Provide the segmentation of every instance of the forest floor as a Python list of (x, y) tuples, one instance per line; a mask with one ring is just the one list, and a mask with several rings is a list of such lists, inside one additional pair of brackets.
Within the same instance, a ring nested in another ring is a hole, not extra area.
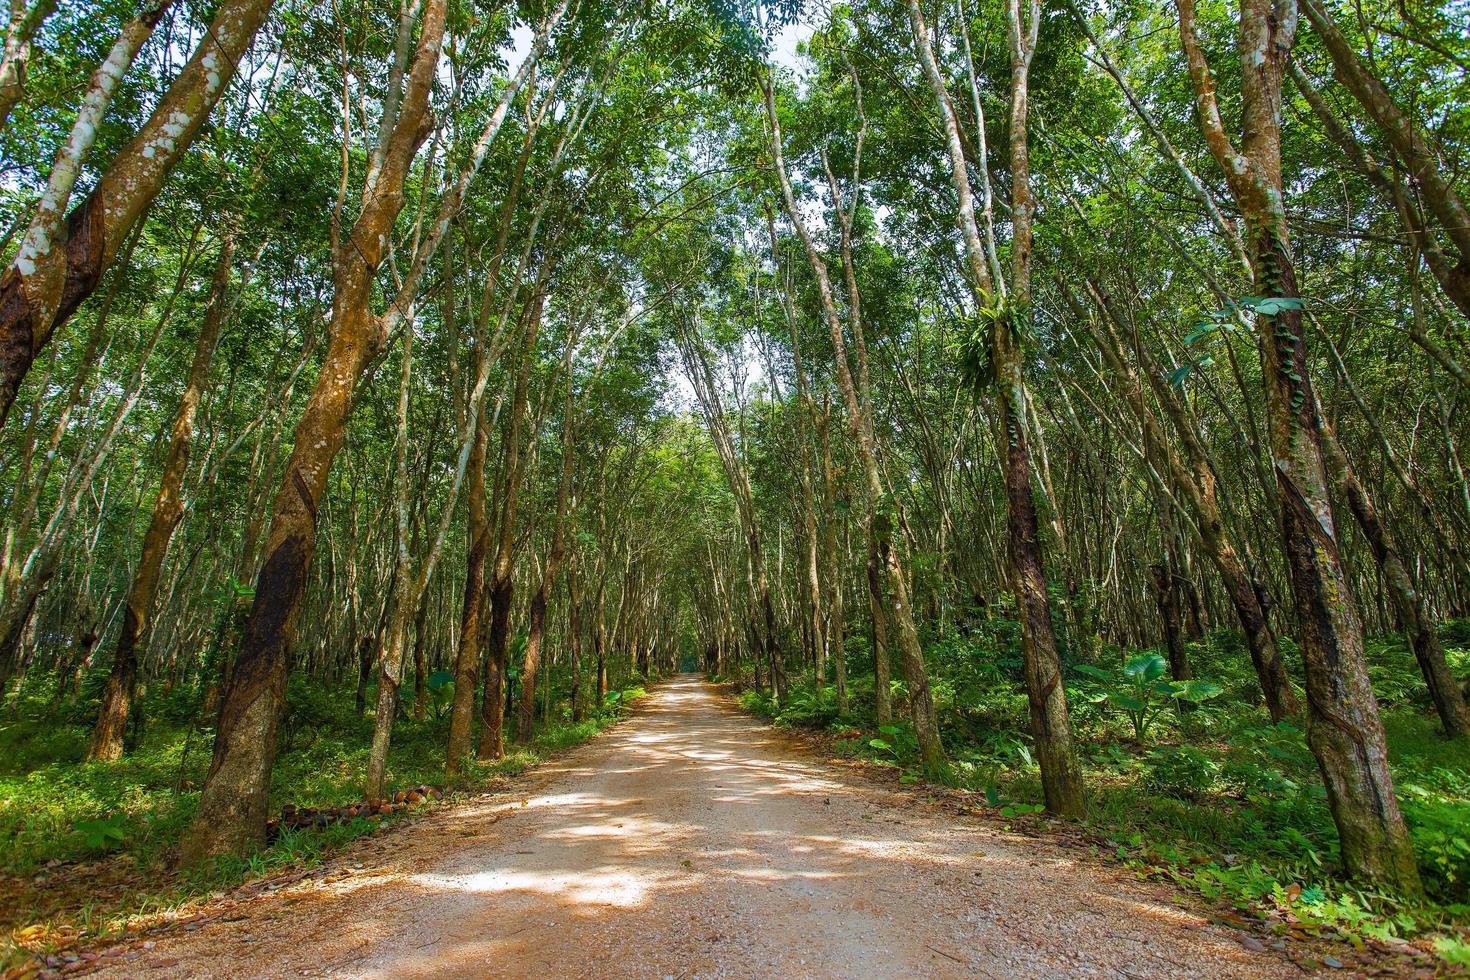
[[(281, 883), (217, 915), (138, 938), (90, 962), (97, 976), (516, 976), (617, 977), (862, 976), (1298, 976), (1321, 965), (1302, 948), (1283, 952), (1219, 922), (1209, 908), (1158, 883), (1141, 881), (1064, 843), (1024, 836), (850, 771), (828, 766), (797, 740), (748, 716), (698, 678), (685, 675), (657, 688), (626, 721), (520, 780), (515, 795), (444, 807), (407, 829), (354, 844), (310, 877)], [(1355, 961), (1341, 965), (1360, 972), (1394, 971), (1392, 964)]]

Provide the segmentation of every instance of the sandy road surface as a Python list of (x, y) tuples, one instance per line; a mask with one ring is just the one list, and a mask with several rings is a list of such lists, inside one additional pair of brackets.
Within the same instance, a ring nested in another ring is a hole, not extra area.
[(525, 780), (527, 799), (447, 807), (417, 826), (345, 858), (338, 878), (250, 903), (242, 917), (162, 939), (135, 959), (109, 967), (110, 975), (150, 976), (881, 977), (938, 976), (1300, 976), (1290, 963), (1242, 948), (1230, 935), (1167, 903), (1168, 893), (1060, 849), (923, 809), (897, 794), (813, 762), (769, 729), (727, 707), (697, 679), (681, 678), (660, 687), (636, 716)]

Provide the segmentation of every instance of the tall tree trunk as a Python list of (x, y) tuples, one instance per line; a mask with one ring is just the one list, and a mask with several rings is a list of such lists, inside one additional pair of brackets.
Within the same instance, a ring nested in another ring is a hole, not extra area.
[(446, 0), (426, 0), (417, 45), (396, 122), (384, 128), (382, 163), (364, 190), (361, 209), (345, 241), (335, 242), (333, 260), (334, 293), (329, 344), (318, 380), (298, 426), (283, 485), (278, 489), (253, 603), (238, 656), (224, 690), (211, 765), (194, 821), (181, 845), (181, 861), (187, 865), (215, 855), (239, 854), (263, 838), (269, 785), (285, 691), (288, 659), (316, 540), (316, 519), (332, 464), (344, 442), (355, 389), (386, 341), (386, 322), (370, 310), (377, 270), (385, 259), (390, 231), (404, 203), (403, 185), (412, 160), (425, 136), (430, 91), (437, 69), (446, 16)]
[(827, 615), (822, 627), (827, 633), (828, 648), (834, 663), (834, 683), (838, 715), (846, 715), (848, 708), (848, 692), (846, 668), (846, 631), (844, 617), (841, 556), (838, 550), (836, 492), (829, 438), (830, 413), (824, 400), (821, 430), (823, 489), (823, 546), (827, 557), (826, 568), (828, 583)]
[(376, 635), (364, 634), (358, 639), (357, 650), (357, 680), (355, 694), (355, 713), (360, 716), (366, 711), (366, 694), (371, 678), (372, 669), (377, 659), (378, 641)]
[[(869, 548), (865, 569), (872, 633), (874, 680), (874, 705), (875, 719), (881, 726), (892, 722), (892, 695), (889, 630), (887, 612), (888, 602), (883, 590), (883, 570), (885, 562), (881, 550), (883, 546), (875, 532), (869, 530), (867, 535)], [(869, 514), (865, 521), (870, 524), (874, 517)]]
[(503, 756), (503, 727), (505, 712), (505, 693), (509, 627), (513, 594), (513, 581), (508, 572), (504, 578), (493, 577), (489, 584), (487, 597), (489, 617), (484, 668), (485, 681), (481, 709), (481, 727), (476, 756), (481, 760), (496, 760)]
[[(775, 108), (773, 89), (768, 75), (761, 78), (774, 166), (787, 216), (797, 230), (813, 272), (834, 352), (840, 388), (847, 403), (849, 422), (863, 472), (870, 532), (885, 546), (877, 550), (883, 559), (883, 572), (892, 595), (891, 614), (902, 673), (909, 690), (910, 714), (924, 769), (938, 774), (946, 764), (933, 704), (933, 699), (913, 614), (908, 582), (892, 545), (893, 525), (886, 508), (865, 368), (866, 358), (860, 359), (861, 387), (854, 381), (848, 359), (847, 347), (826, 265), (797, 206), (784, 159), (781, 132)], [(853, 323), (855, 347), (861, 335), (860, 320)]]
[(1323, 417), (1321, 436), (1326, 465), (1370, 547), (1382, 573), (1385, 589), (1399, 625), (1419, 665), (1446, 736), (1452, 738), (1470, 734), (1470, 709), (1446, 660), (1442, 644), (1395, 538), (1379, 514), (1371, 495), (1362, 483), (1338, 441), (1330, 424)]
[(30, 621), (40, 596), (54, 577), (61, 553), (59, 549), (53, 549), (45, 556), (25, 582), (20, 596), (7, 596), (7, 614), (0, 622), (0, 686), (18, 673), (21, 666), (21, 648), (26, 628)]
[[(490, 545), (490, 526), (486, 503), (485, 480), (489, 420), (482, 405), (474, 414), (475, 423), (467, 466), (467, 557), (459, 640), (454, 663), (455, 686), (452, 704), (446, 763), (446, 775), (457, 775), (471, 747), (474, 703), (484, 645), (486, 584), (485, 571)], [(486, 272), (477, 320), (476, 337), (477, 371), (483, 372), (490, 356), (485, 343), (492, 298), (495, 293), (534, 135), (528, 128), (501, 212), (495, 250)], [(454, 323), (452, 251), (446, 251), (445, 274), (450, 290), (447, 296), (448, 319)], [(507, 316), (512, 303), (502, 302), (502, 317)]]
[(401, 375), (394, 446), (394, 528), (393, 549), (394, 561), (393, 588), (388, 601), (389, 625), (380, 657), (373, 734), (365, 776), (365, 795), (370, 799), (381, 797), (383, 793), (392, 728), (399, 706), (404, 654), (414, 609), (419, 599), (413, 572), (410, 544), (408, 437), (412, 381), (414, 323), (411, 315), (403, 330), (401, 350)]
[(1082, 779), (1073, 744), (1046, 584), (1031, 477), (1022, 353), (1018, 336), (1026, 333), (1030, 315), (1031, 240), (1034, 205), (1030, 191), (1027, 128), (1029, 71), (1040, 19), (1039, 4), (1030, 1), (1023, 16), (1020, 0), (1009, 0), (1007, 10), (1011, 71), (1010, 160), (1012, 175), (1012, 295), (994, 295), (996, 284), (982, 246), (957, 118), (931, 46), (929, 32), (917, 0), (909, 0), (909, 18), (919, 56), (943, 124), (965, 246), (968, 277), (978, 306), (989, 311), (989, 360), (993, 374), (1002, 447), (1002, 470), (1007, 501), (1010, 573), (1022, 630), (1023, 656), (1031, 724), (1047, 808), (1060, 815), (1079, 816), (1084, 808)]
[(453, 777), (461, 770), (464, 759), (471, 750), (473, 714), (481, 651), (482, 613), (485, 588), (484, 575), (488, 548), (489, 527), (485, 495), (485, 470), (488, 436), (483, 408), (476, 418), (467, 475), (467, 553), (459, 636), (454, 665), (454, 685), (446, 761), (446, 774)]
[(1190, 680), (1193, 676), (1182, 632), (1177, 576), (1171, 555), (1151, 566), (1155, 584), (1157, 604), (1164, 635), (1171, 677), (1176, 681)]
[(582, 641), (582, 611), (576, 562), (569, 563), (566, 576), (568, 611), (567, 642), (569, 668), (571, 676), (570, 683), (571, 717), (574, 724), (580, 723), (584, 717), (584, 708), (582, 694), (582, 667), (581, 663)]
[(1102, 316), (1096, 322), (1087, 316), (1064, 282), (1059, 280), (1062, 292), (1093, 339), (1108, 366), (1122, 382), (1119, 388), (1142, 427), (1145, 446), (1151, 446), (1160, 457), (1164, 473), (1188, 509), (1201, 549), (1217, 570), (1236, 615), (1272, 722), (1277, 722), (1300, 709), (1257, 589), (1224, 521), (1218, 501), (1215, 474), (1181, 411), (1177, 411), (1167, 384), (1155, 383), (1156, 367), (1150, 359), (1140, 357), (1153, 389), (1180, 438), (1183, 452), (1166, 437), (1161, 421), (1145, 399), (1142, 378), (1124, 355), (1119, 330), (1123, 323), (1108, 294), (1091, 281), (1086, 286)]
[(0, 61), (0, 128), (4, 127), (12, 110), (24, 97), (26, 77), (34, 38), (41, 25), (56, 9), (56, 0), (37, 0), (28, 8), (23, 0), (12, 0), (10, 17), (4, 44), (3, 57)]
[(1033, 495), (1022, 354), (1017, 337), (1030, 334), (1032, 222), (1035, 210), (1030, 187), (1028, 120), (1030, 63), (1035, 50), (1041, 12), (1038, 0), (1028, 0), (1023, 15), (1022, 0), (1008, 0), (1011, 71), (1011, 113), (1009, 130), (1012, 185), (1012, 263), (1011, 324), (1008, 316), (996, 316), (991, 325), (991, 358), (999, 401), (1001, 427), (1007, 441), (1002, 459), (1007, 492), (1011, 562), (1023, 635), (1023, 645), (1032, 727), (1048, 810), (1065, 815), (1079, 815), (1084, 807), (1081, 771), (1075, 755), (1047, 591)]
[(1309, 712), (1307, 740), (1320, 766), (1347, 870), (1356, 877), (1415, 895), (1422, 890), (1411, 842), (1396, 799), (1378, 707), (1367, 672), (1362, 625), (1341, 558), (1321, 444), (1321, 423), (1310, 377), (1298, 287), (1286, 224), (1281, 166), (1281, 84), (1297, 24), (1295, 0), (1242, 0), (1238, 44), (1242, 73), (1242, 150), (1237, 150), (1223, 128), (1210, 67), (1196, 37), (1194, 0), (1177, 0), (1182, 45), (1194, 87), (1202, 132), (1241, 210), (1245, 222), (1257, 295), (1286, 301), (1257, 311), (1256, 328), (1267, 399), (1269, 441), (1274, 462), (1285, 556), (1296, 609)]
[(498, 509), (496, 554), (489, 585), (490, 618), (480, 739), (477, 754), (480, 759), (497, 759), (503, 756), (503, 724), (505, 712), (504, 681), (507, 669), (513, 584), (514, 551), (520, 488), (524, 470), (524, 453), (521, 445), (528, 409), (530, 375), (536, 359), (536, 345), (545, 303), (544, 282), (538, 282), (526, 313), (518, 370), (502, 455), (504, 471)]
[(121, 757), (129, 713), (137, 683), (138, 649), (146, 640), (161, 568), (172, 536), (183, 515), (185, 504), (182, 490), (194, 440), (194, 424), (199, 404), (207, 388), (213, 354), (227, 319), (231, 304), (229, 282), (234, 250), (233, 230), (227, 225), (211, 288), (211, 294), (185, 385), (176, 413), (152, 516), (143, 540), (142, 552), (124, 606), (122, 626), (98, 716), (87, 752), (88, 759), (114, 761)]
[[(1049, 811), (1074, 817), (1083, 811), (1082, 776), (1075, 755), (1054, 632), (1052, 626), (1034, 502), (1030, 486), (1030, 461), (1024, 423), (1010, 397), (1001, 395), (1001, 427), (1006, 439), (1004, 475), (1008, 508), (1008, 551), (1022, 632), (1024, 669), (1027, 681), (1031, 728), (1043, 777), (1043, 789)], [(1001, 322), (992, 333), (992, 348), (998, 386), (1005, 388), (1007, 373), (1019, 381), (1020, 353), (1011, 349), (1010, 326)]]
[(566, 531), (573, 473), (576, 423), (572, 361), (575, 350), (575, 339), (569, 339), (563, 367), (567, 375), (563, 414), (562, 465), (557, 494), (552, 546), (544, 564), (540, 584), (531, 604), (516, 737), (518, 744), (531, 744), (534, 732), (535, 674), (540, 665), (548, 596), (554, 588), (566, 554)]
[(426, 711), (428, 668), (427, 653), (428, 630), (427, 625), (428, 603), (426, 596), (421, 595), (418, 600), (413, 620), (414, 646), (415, 693), (413, 713), (414, 720), (423, 721), (426, 716)]
[(535, 714), (535, 698), (537, 690), (537, 676), (542, 666), (542, 646), (544, 638), (548, 601), (548, 590), (551, 584), (544, 574), (529, 604), (527, 635), (523, 664), (520, 675), (520, 687), (517, 710), (516, 744), (529, 745), (534, 741)]
[(593, 632), (594, 652), (596, 663), (596, 682), (595, 689), (597, 709), (600, 713), (605, 705), (608, 688), (608, 676), (606, 662), (606, 649), (605, 582), (599, 586), (596, 614), (596, 624)]

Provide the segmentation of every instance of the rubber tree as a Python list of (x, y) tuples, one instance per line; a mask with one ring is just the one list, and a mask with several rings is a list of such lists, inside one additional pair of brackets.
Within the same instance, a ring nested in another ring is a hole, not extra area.
[[(446, 763), (447, 776), (458, 773), (471, 749), (475, 694), (480, 671), (484, 628), (485, 570), (489, 549), (491, 528), (486, 499), (485, 474), (488, 451), (490, 419), (482, 402), (471, 440), (467, 476), (466, 559), (459, 635), (454, 664), (455, 685), (451, 708)], [(494, 250), (484, 273), (484, 282), (476, 320), (477, 362), (493, 363), (499, 356), (516, 289), (512, 286), (507, 297), (501, 293), (500, 274), (535, 137), (535, 125), (528, 125), (501, 209)], [(496, 349), (494, 357), (482, 341), (489, 334), (489, 323), (497, 306), (501, 312), (495, 329)], [(516, 283), (523, 276), (530, 253), (526, 248), (515, 271)]]
[(1121, 321), (1109, 296), (1090, 279), (1085, 286), (1098, 315), (1091, 317), (1066, 282), (1059, 280), (1059, 287), (1077, 319), (1092, 338), (1112, 374), (1112, 381), (1143, 429), (1145, 441), (1156, 449), (1163, 475), (1174, 492), (1173, 499), (1185, 510), (1199, 547), (1217, 571), (1239, 624), (1273, 723), (1300, 710), (1255, 580), (1221, 511), (1216, 474), (1203, 447), (1177, 401), (1176, 391), (1161, 379), (1154, 363), (1135, 345), (1137, 360), (1143, 363), (1158, 404), (1162, 405), (1177, 438), (1169, 440), (1158, 412), (1149, 404), (1140, 372), (1126, 355), (1119, 329)]
[(1308, 705), (1307, 740), (1321, 771), (1347, 870), (1356, 877), (1415, 895), (1421, 887), (1411, 841), (1396, 798), (1378, 706), (1367, 672), (1363, 628), (1341, 556), (1321, 438), (1321, 421), (1310, 375), (1303, 314), (1283, 195), (1280, 90), (1299, 22), (1295, 0), (1240, 0), (1236, 54), (1241, 68), (1239, 147), (1226, 131), (1218, 103), (1213, 72), (1199, 41), (1194, 0), (1176, 0), (1182, 47), (1195, 94), (1196, 110), (1203, 137), (1242, 215), (1256, 294), (1255, 327), (1266, 394), (1269, 443), (1275, 477), (1285, 560), (1293, 595)]
[(787, 216), (797, 233), (816, 282), (823, 315), (833, 347), (838, 380), (847, 407), (848, 423), (861, 467), (871, 541), (876, 543), (879, 569), (893, 601), (880, 611), (875, 602), (875, 632), (885, 615), (893, 625), (902, 671), (909, 688), (911, 717), (924, 769), (937, 773), (946, 766), (930, 685), (914, 618), (908, 581), (893, 545), (894, 528), (881, 474), (868, 385), (855, 383), (828, 268), (802, 214), (788, 175), (773, 85), (767, 72), (761, 77), (771, 161)]
[(571, 335), (568, 339), (563, 369), (566, 374), (566, 389), (563, 402), (561, 462), (553, 521), (552, 542), (543, 562), (540, 580), (530, 602), (527, 638), (518, 709), (516, 740), (523, 745), (532, 743), (534, 732), (536, 675), (541, 663), (541, 650), (544, 639), (548, 602), (567, 557), (568, 512), (571, 505), (572, 484), (575, 471), (575, 444), (577, 424), (574, 376), (571, 363), (576, 347), (576, 337)]
[(1301, 0), (1301, 8), (1331, 59), (1335, 75), (1386, 138), (1413, 183), (1425, 207), (1452, 248), (1448, 256), (1437, 240), (1413, 215), (1411, 209), (1400, 209), (1412, 242), (1423, 253), (1432, 273), (1464, 316), (1470, 317), (1470, 210), (1463, 203), (1444, 164), (1444, 155), (1358, 54), (1355, 44), (1344, 34), (1332, 16), (1326, 0)]
[[(286, 681), (287, 664), (316, 541), (318, 512), (333, 462), (343, 446), (357, 387), (397, 329), (410, 329), (421, 278), (439, 249), (510, 109), (568, 9), (566, 0), (539, 23), (529, 50), (445, 186), (434, 215), (426, 222), (422, 202), (407, 268), (397, 272), (398, 288), (383, 314), (371, 308), (379, 271), (388, 259), (393, 228), (405, 203), (405, 183), (419, 148), (433, 130), (430, 97), (437, 76), (447, 14), (445, 0), (409, 0), (400, 8), (393, 56), (375, 140), (369, 154), (357, 217), (343, 235), (341, 220), (346, 186), (344, 174), (331, 224), (333, 295), (328, 346), (318, 379), (301, 418), (283, 482), (276, 493), (253, 605), (235, 663), (224, 688), (212, 760), (197, 814), (180, 851), (185, 864), (218, 854), (238, 853), (260, 838), (264, 827), (266, 799)], [(457, 472), (462, 478), (472, 446), (465, 434)], [(440, 542), (448, 523), (447, 514), (440, 525)]]
[(758, 618), (752, 625), (760, 639), (760, 658), (769, 666), (772, 691), (779, 702), (785, 695), (785, 674), (776, 623), (776, 616), (759, 517), (757, 513), (747, 465), (736, 449), (727, 416), (703, 341), (694, 325), (681, 324), (679, 342), (684, 364), (735, 499), (753, 585)]
[(546, 268), (542, 271), (521, 314), (521, 338), (509, 418), (502, 445), (502, 477), (498, 488), (495, 526), (494, 557), (486, 587), (490, 616), (487, 633), (480, 736), (476, 753), (480, 760), (500, 759), (504, 754), (505, 679), (510, 639), (518, 517), (523, 481), (527, 467), (525, 431), (528, 427), (530, 377), (536, 361), (536, 350), (546, 299)]
[(1445, 656), (1444, 649), (1414, 577), (1410, 572), (1397, 538), (1380, 513), (1372, 495), (1349, 460), (1331, 425), (1323, 417), (1321, 436), (1326, 465), (1334, 483), (1355, 519), (1382, 573), (1384, 586), (1399, 625), (1420, 668), (1446, 736), (1454, 738), (1470, 734), (1470, 709)]
[(267, 798), (285, 692), (288, 661), (316, 542), (318, 512), (332, 464), (344, 443), (357, 385), (377, 357), (404, 311), (376, 314), (370, 306), (378, 272), (386, 258), (391, 230), (404, 204), (404, 182), (421, 143), (428, 136), (429, 100), (438, 65), (446, 18), (446, 0), (426, 0), (410, 60), (405, 51), (416, 19), (411, 7), (403, 7), (393, 81), (401, 87), (384, 102), (380, 133), (362, 193), (358, 215), (344, 235), (334, 233), (332, 264), (334, 289), (328, 345), (319, 376), (298, 425), (283, 484), (277, 489), (253, 602), (238, 653), (223, 689), (212, 758), (196, 816), (183, 841), (179, 860), (187, 865), (215, 855), (239, 854), (263, 839)]
[(27, 70), (32, 54), (35, 35), (44, 22), (57, 8), (56, 0), (37, 0), (29, 6), (22, 0), (11, 0), (9, 16), (0, 65), (0, 128), (4, 127), (14, 107), (24, 99)]
[[(1047, 809), (1060, 815), (1077, 816), (1084, 810), (1082, 775), (1073, 742), (1047, 588), (1032, 481), (1022, 341), (1029, 332), (1031, 309), (1031, 258), (1034, 205), (1030, 188), (1027, 128), (1030, 68), (1041, 14), (1038, 3), (1007, 0), (1010, 61), (1010, 160), (1012, 183), (1012, 266), (1009, 292), (982, 244), (957, 116), (933, 50), (928, 27), (917, 0), (909, 0), (908, 12), (915, 45), (942, 123), (965, 248), (967, 280), (973, 292), (978, 317), (988, 328), (988, 360), (1003, 443), (1002, 468), (1007, 504), (1007, 549), (1011, 579), (1021, 625), (1030, 719)], [(982, 163), (982, 179), (989, 181)]]

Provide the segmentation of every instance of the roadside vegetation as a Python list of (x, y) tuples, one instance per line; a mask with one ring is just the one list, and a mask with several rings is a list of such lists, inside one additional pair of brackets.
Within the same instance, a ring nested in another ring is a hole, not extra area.
[[(1237, 909), (1246, 922), (1261, 922), (1283, 939), (1338, 935), (1358, 944), (1412, 942), (1438, 953), (1447, 967), (1470, 968), (1470, 742), (1445, 739), (1436, 726), (1427, 691), (1414, 675), (1412, 655), (1398, 636), (1369, 641), (1369, 664), (1383, 708), (1392, 768), (1428, 899), (1422, 902), (1344, 882), (1337, 837), (1318, 770), (1299, 727), (1288, 720), (1272, 725), (1264, 713), (1238, 634), (1217, 630), (1188, 643), (1198, 682), (1182, 691), (1170, 680), (1158, 649), (1108, 647), (1095, 662), (1076, 662), (1065, 676), (1090, 796), (1083, 826), (1094, 853)], [(1036, 760), (1022, 731), (1027, 707), (1020, 686), (1019, 627), (1000, 610), (992, 619), (968, 617), (925, 644), (949, 766), (941, 780), (994, 819), (1029, 826), (1044, 810)], [(839, 714), (830, 684), (818, 695), (809, 677), (795, 683), (783, 707), (753, 688), (739, 694), (745, 709), (793, 729), (822, 733), (836, 753), (893, 768), (901, 782), (918, 785), (925, 779), (911, 724), (876, 722), (872, 710), (871, 649), (858, 638), (848, 645), (849, 711)], [(1460, 675), (1470, 674), (1470, 623), (1455, 620), (1442, 629), (1448, 657)], [(907, 696), (902, 683), (894, 680), (891, 691), (899, 707)]]
[(121, 763), (85, 762), (89, 725), (103, 677), (83, 678), (79, 698), (69, 707), (57, 707), (55, 676), (33, 677), (0, 718), (0, 884), (6, 894), (0, 967), (29, 965), (32, 955), (101, 939), (118, 930), (190, 908), (250, 882), (309, 869), (350, 843), (436, 805), (512, 787), (513, 777), (593, 735), (624, 716), (645, 689), (635, 684), (609, 691), (604, 706), (573, 723), (565, 688), (555, 696), (556, 719), (500, 758), (483, 764), (469, 759), (455, 776), (445, 779), (442, 753), (449, 716), (439, 708), (452, 690), (435, 699), (436, 709), (423, 719), (404, 718), (389, 762), (386, 801), (428, 785), (436, 794), (395, 805), (389, 813), (347, 816), (347, 808), (360, 804), (372, 720), (355, 710), (352, 692), (325, 692), (297, 683), (288, 692), (284, 737), (271, 788), (271, 812), (312, 809), (322, 815), (318, 827), (281, 827), (260, 849), (180, 869), (176, 865), (178, 843), (192, 817), (209, 763), (208, 732), (198, 729), (199, 692), (178, 691), (145, 700), (137, 717), (149, 719)]

